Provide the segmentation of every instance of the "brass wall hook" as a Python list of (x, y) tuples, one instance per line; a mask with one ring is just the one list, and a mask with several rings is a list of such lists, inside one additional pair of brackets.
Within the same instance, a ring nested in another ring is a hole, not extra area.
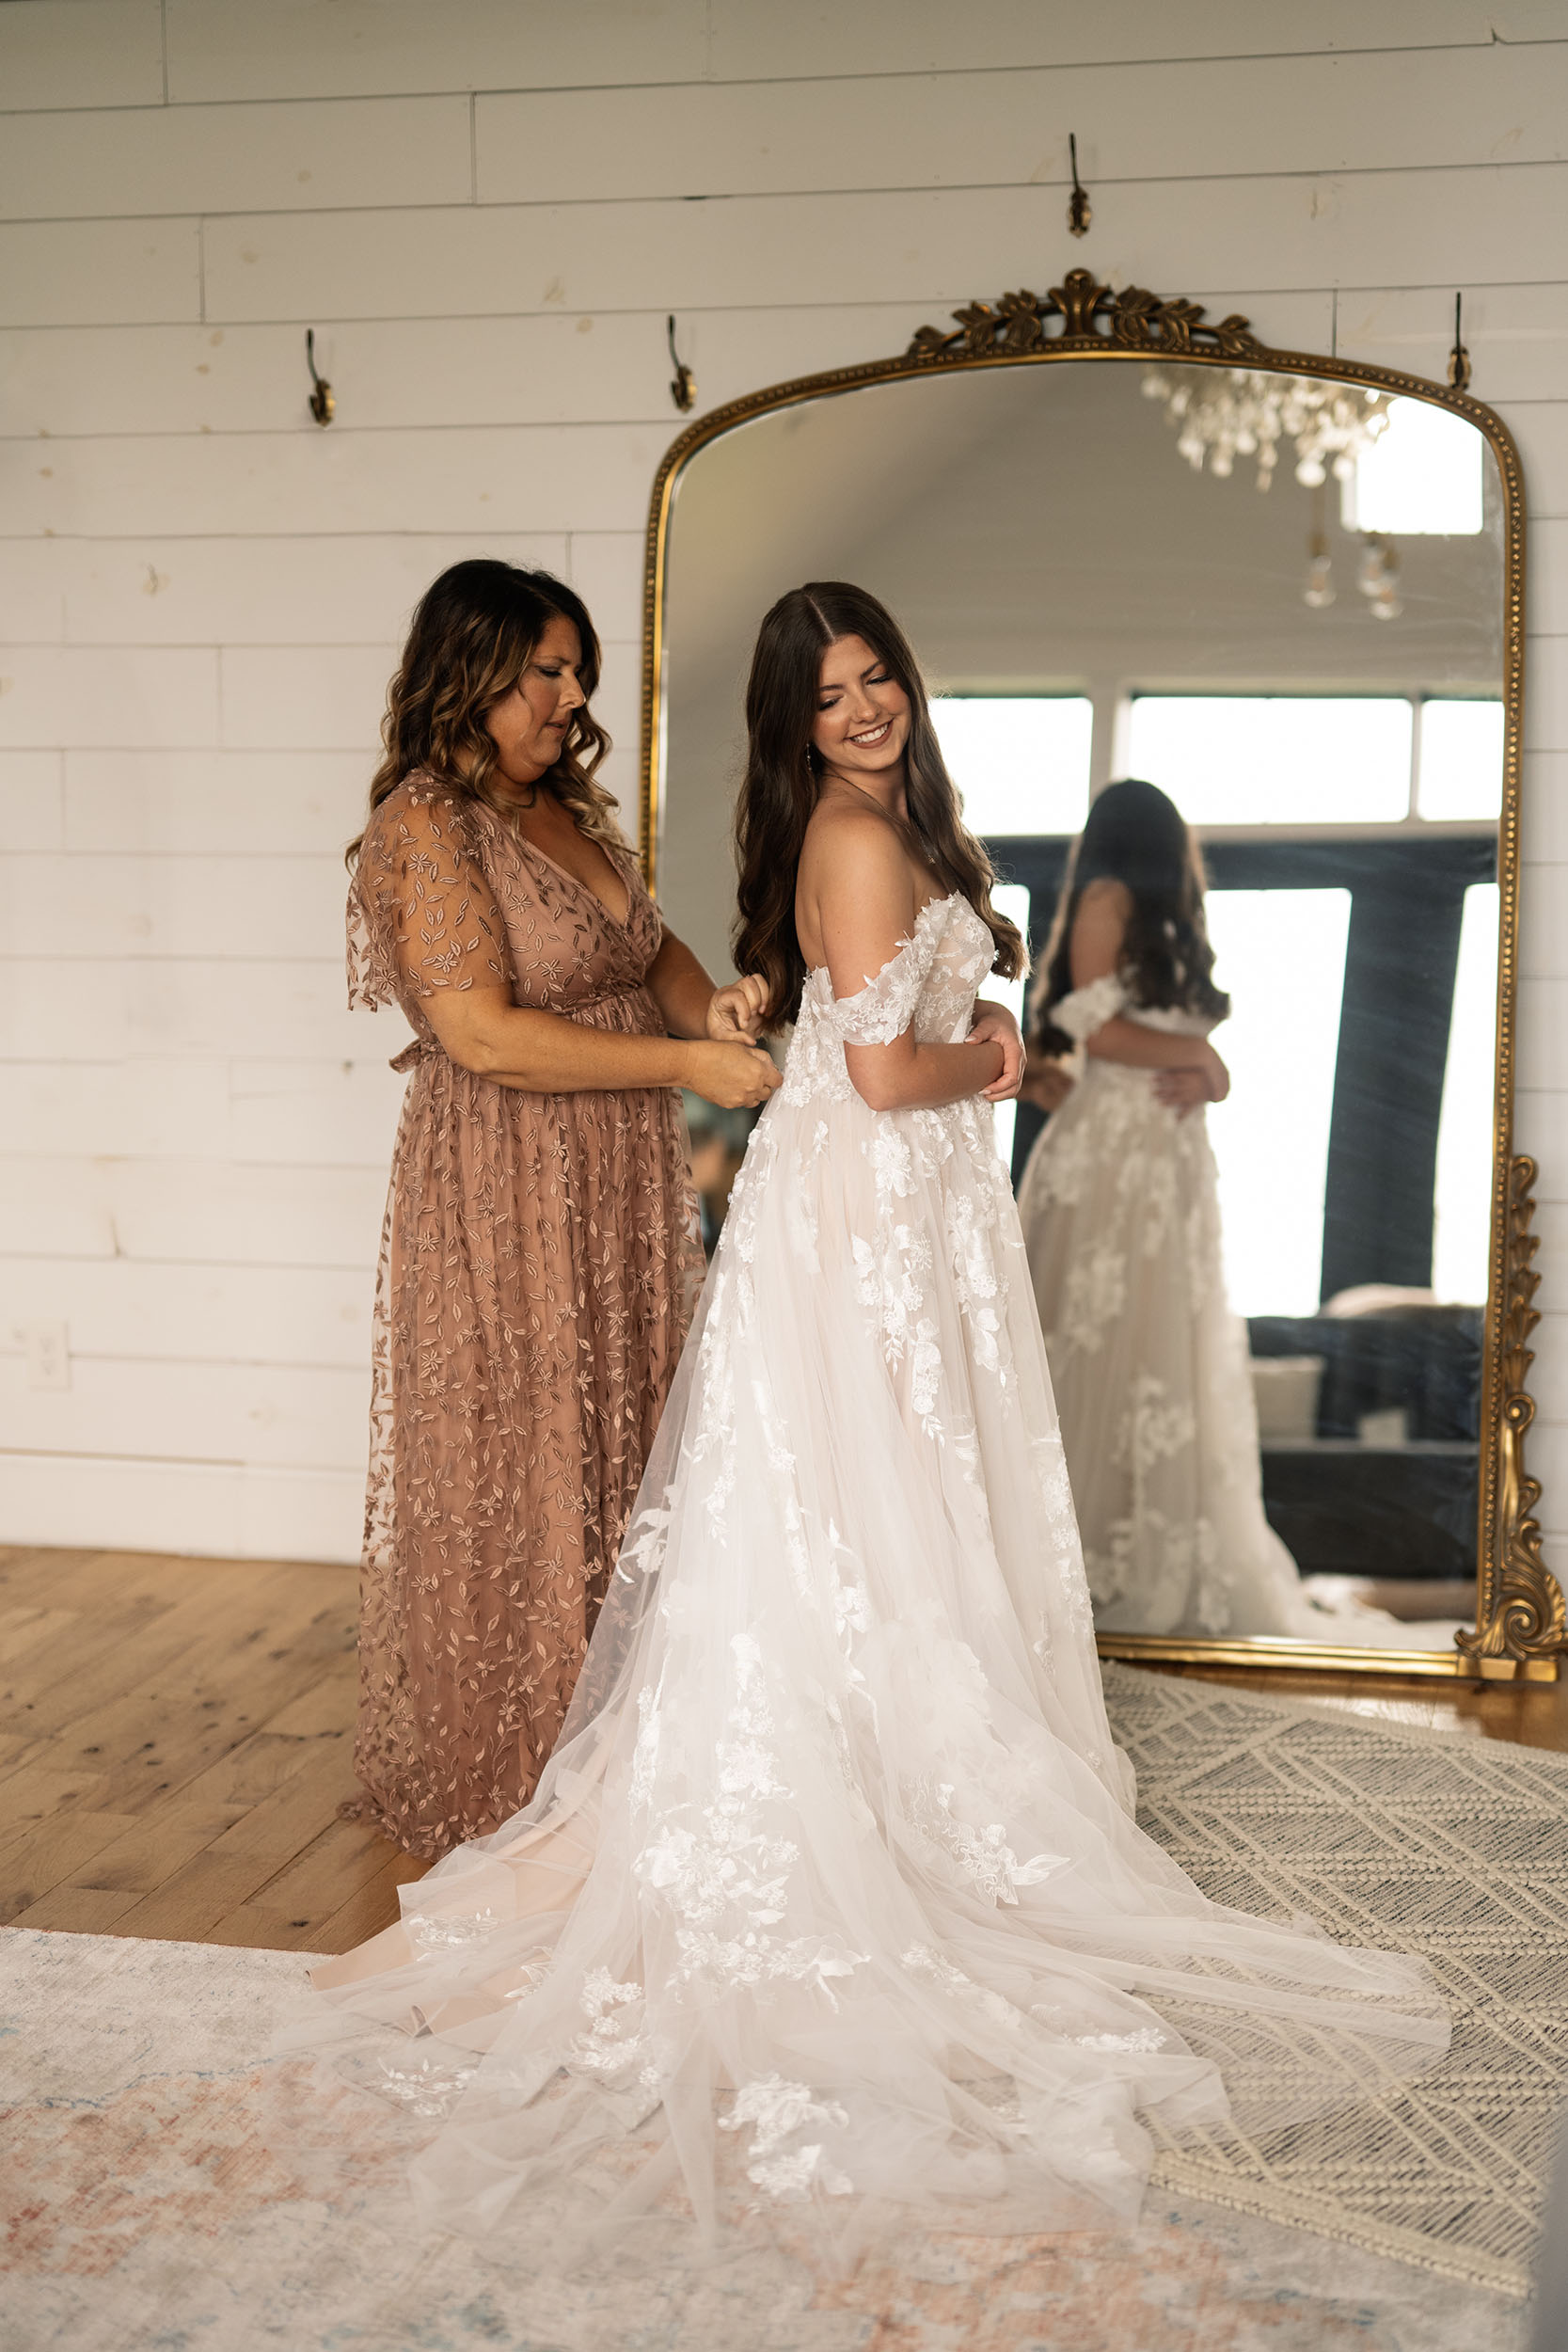
[(307, 358), (313, 388), (309, 402), (309, 412), (320, 426), (329, 425), (335, 415), (336, 403), (331, 385), (316, 371), (313, 329), (307, 329)]
[(673, 405), (681, 414), (689, 413), (694, 405), (696, 395), (696, 381), (693, 371), (680, 359), (674, 341), (675, 319), (672, 313), (667, 320), (667, 337), (670, 358), (674, 373), (669, 388)]
[(1448, 362), (1447, 380), (1454, 389), (1465, 390), (1470, 384), (1472, 372), (1470, 358), (1462, 338), (1462, 295), (1456, 292), (1454, 322), (1454, 344)]
[(1069, 135), (1069, 156), (1073, 185), (1068, 211), (1069, 232), (1079, 238), (1086, 233), (1092, 220), (1092, 210), (1086, 190), (1081, 184), (1078, 173), (1075, 135)]

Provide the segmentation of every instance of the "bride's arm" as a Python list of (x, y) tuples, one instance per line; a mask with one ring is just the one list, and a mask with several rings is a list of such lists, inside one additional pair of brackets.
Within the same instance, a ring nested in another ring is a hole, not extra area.
[[(1219, 1056), (1205, 1038), (1152, 1029), (1117, 1015), (1091, 1031), (1083, 1041), (1085, 1055), (1125, 1066), (1153, 1070), (1199, 1070), (1216, 1086), (1225, 1073)], [(1119, 882), (1104, 879), (1087, 884), (1075, 917), (1069, 949), (1074, 993), (1117, 973), (1132, 903), (1131, 892)]]
[[(919, 912), (914, 880), (890, 829), (876, 818), (840, 818), (813, 898), (821, 929), (823, 955), (836, 998), (853, 997), (884, 969), (911, 933)], [(845, 1045), (846, 1063), (852, 1085), (870, 1107), (878, 1111), (937, 1106), (980, 1093), (1001, 1077), (1006, 1061), (1001, 1044), (987, 1041), (954, 1044), (918, 1043), (909, 1028), (887, 1043)]]

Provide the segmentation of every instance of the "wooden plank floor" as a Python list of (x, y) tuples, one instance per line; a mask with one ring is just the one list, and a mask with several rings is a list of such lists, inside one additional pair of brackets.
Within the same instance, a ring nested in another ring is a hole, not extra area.
[(322, 1951), (343, 1950), (397, 1916), (396, 1887), (425, 1868), (370, 1830), (337, 1819), (337, 1805), (355, 1789), (350, 1756), (355, 1703), (356, 1571), (340, 1566), (199, 1560), (137, 1554), (0, 1549), (0, 1921), (43, 1928)]
[[(353, 1791), (356, 1573), (345, 1567), (0, 1548), (0, 1921), (37, 1928), (340, 1952), (396, 1918), (398, 1888), (424, 1868), (361, 1825), (337, 1820), (337, 1804)], [(1455, 1685), (1391, 1678), (1182, 1669), (1391, 1720), (1455, 1728), (1568, 1752), (1568, 1686)]]

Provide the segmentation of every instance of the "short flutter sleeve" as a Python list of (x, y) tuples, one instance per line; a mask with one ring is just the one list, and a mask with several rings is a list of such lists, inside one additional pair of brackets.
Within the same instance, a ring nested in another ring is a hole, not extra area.
[(1075, 991), (1048, 1008), (1047, 1017), (1053, 1025), (1080, 1044), (1125, 1009), (1130, 1000), (1126, 986), (1117, 974), (1108, 974)]
[(936, 952), (939, 933), (928, 924), (919, 923), (912, 937), (901, 943), (890, 961), (856, 993), (828, 1000), (828, 1020), (835, 1035), (846, 1044), (890, 1044), (909, 1029)]
[(420, 794), (401, 787), (373, 815), (362, 842), (349, 895), (347, 917), (350, 1008), (374, 1009), (408, 996), (426, 997), (442, 988), (504, 987), (510, 984), (503, 922), (478, 854), (472, 825), (458, 800), (437, 792)]

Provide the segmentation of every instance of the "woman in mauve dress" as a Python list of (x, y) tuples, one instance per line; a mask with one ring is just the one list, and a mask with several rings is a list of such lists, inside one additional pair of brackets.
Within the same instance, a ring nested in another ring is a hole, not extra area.
[(682, 1085), (726, 1107), (761, 1104), (779, 1082), (771, 1059), (752, 1043), (754, 986), (721, 990), (660, 919), (595, 775), (609, 740), (588, 711), (600, 649), (581, 600), (550, 575), (479, 560), (443, 573), (421, 600), (392, 687), (367, 828), (353, 851), (348, 917), (351, 1005), (400, 1004), (416, 1035), (393, 1065), (411, 1073), (395, 1147), (377, 1289), (356, 1764), (364, 1793), (347, 1807), (417, 1855), (437, 1855), (506, 1820), (527, 1802), (564, 1716), (668, 1391), (703, 1265), (687, 1168)]

